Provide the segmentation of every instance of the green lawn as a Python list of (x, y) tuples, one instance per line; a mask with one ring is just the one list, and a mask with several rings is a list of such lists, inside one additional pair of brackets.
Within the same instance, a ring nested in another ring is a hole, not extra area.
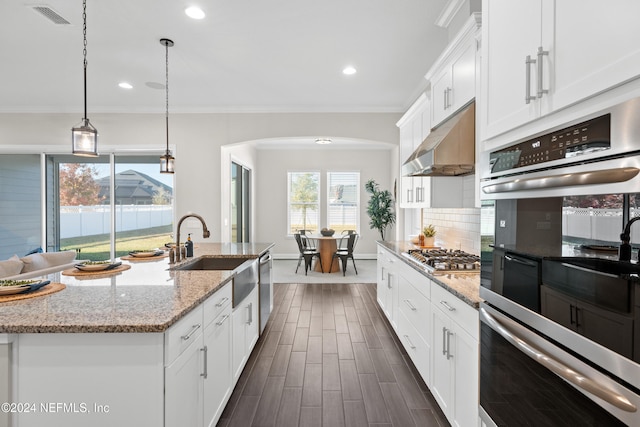
[[(117, 233), (116, 244), (116, 258), (125, 255), (131, 251), (144, 249), (163, 248), (165, 243), (173, 241), (172, 236), (172, 225), (157, 227)], [(80, 252), (76, 258), (97, 261), (109, 259), (110, 245), (109, 238), (109, 234), (98, 235), (61, 239), (60, 250), (75, 250)]]

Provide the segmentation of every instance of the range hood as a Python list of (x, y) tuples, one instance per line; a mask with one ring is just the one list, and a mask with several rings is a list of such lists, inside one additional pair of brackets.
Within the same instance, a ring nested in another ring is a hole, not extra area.
[(474, 173), (475, 157), (475, 102), (472, 102), (439, 126), (431, 130), (431, 132), (402, 166), (402, 176), (461, 176)]

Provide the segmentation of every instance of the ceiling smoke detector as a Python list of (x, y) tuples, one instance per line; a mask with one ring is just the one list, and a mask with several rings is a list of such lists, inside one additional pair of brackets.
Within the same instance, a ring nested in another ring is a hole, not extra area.
[(32, 6), (32, 9), (48, 19), (55, 24), (60, 25), (70, 25), (70, 22), (68, 21), (50, 7), (45, 5), (41, 5), (39, 6)]

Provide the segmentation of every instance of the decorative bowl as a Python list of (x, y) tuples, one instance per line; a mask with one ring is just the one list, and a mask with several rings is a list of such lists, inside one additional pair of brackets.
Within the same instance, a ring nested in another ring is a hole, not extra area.
[(324, 236), (329, 237), (334, 235), (335, 231), (336, 230), (330, 229), (322, 229), (320, 232), (322, 236)]

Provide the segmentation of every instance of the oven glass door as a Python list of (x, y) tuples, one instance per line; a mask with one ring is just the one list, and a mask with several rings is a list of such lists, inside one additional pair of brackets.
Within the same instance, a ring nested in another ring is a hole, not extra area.
[[(547, 426), (609, 426), (640, 425), (637, 408), (640, 398), (624, 386), (587, 365), (545, 339), (489, 306), (483, 303), (481, 312), (480, 405), (485, 418), (487, 425), (508, 426), (542, 425)], [(570, 380), (563, 379), (550, 369), (559, 369), (561, 375), (566, 376), (578, 371), (582, 376), (576, 379), (587, 378), (594, 383), (585, 385), (591, 392), (582, 392), (570, 384)], [(557, 363), (550, 368), (548, 363)], [(610, 413), (615, 413), (620, 419)]]

